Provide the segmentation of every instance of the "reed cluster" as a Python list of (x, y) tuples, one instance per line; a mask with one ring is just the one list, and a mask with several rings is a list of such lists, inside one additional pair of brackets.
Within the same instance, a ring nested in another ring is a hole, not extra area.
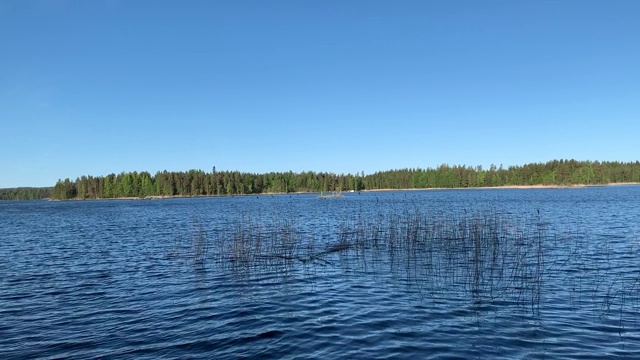
[[(298, 266), (361, 266), (364, 271), (399, 277), (417, 287), (425, 297), (434, 301), (455, 296), (472, 300), (476, 304), (511, 305), (529, 306), (533, 313), (539, 312), (542, 297), (550, 291), (568, 292), (576, 308), (588, 302), (598, 304), (600, 317), (605, 318), (618, 311), (620, 320), (640, 304), (640, 274), (630, 271), (621, 276), (613, 276), (613, 250), (607, 242), (597, 244), (580, 232), (561, 233), (551, 228), (537, 212), (526, 216), (493, 211), (425, 212), (414, 206), (370, 215), (355, 214), (350, 218), (322, 226), (301, 224), (287, 218), (261, 218), (244, 215), (226, 226), (211, 229), (205, 232), (199, 223), (192, 228), (193, 263), (201, 266), (207, 264), (220, 269), (230, 269), (239, 274), (283, 273)], [(633, 247), (628, 255), (629, 259), (637, 256)]]
[(243, 271), (258, 271), (266, 266), (287, 267), (298, 265), (333, 265), (338, 261), (347, 261), (367, 266), (377, 259), (375, 271), (395, 271), (401, 267), (414, 283), (428, 287), (432, 293), (452, 288), (469, 290), (474, 296), (492, 299), (518, 294), (521, 300), (525, 295), (535, 303), (544, 277), (546, 258), (543, 243), (550, 236), (545, 226), (537, 219), (521, 219), (497, 212), (425, 213), (415, 209), (389, 213), (379, 213), (373, 216), (355, 215), (351, 218), (321, 228), (305, 226), (288, 219), (258, 219), (245, 215), (229, 226), (211, 229), (206, 235), (200, 223), (192, 229), (193, 263), (201, 265), (210, 260), (212, 266), (231, 268)]

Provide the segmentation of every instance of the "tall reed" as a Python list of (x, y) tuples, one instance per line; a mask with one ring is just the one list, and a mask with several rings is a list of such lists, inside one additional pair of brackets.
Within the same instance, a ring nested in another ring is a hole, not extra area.
[[(371, 271), (397, 274), (424, 291), (424, 296), (435, 300), (448, 296), (462, 296), (471, 298), (477, 304), (514, 304), (530, 307), (532, 313), (539, 313), (545, 283), (563, 284), (572, 297), (574, 306), (583, 306), (586, 300), (599, 304), (599, 316), (605, 319), (616, 310), (620, 314), (627, 313), (629, 303), (640, 309), (640, 275), (635, 273), (611, 277), (613, 251), (607, 242), (594, 246), (588, 237), (578, 232), (562, 233), (550, 228), (539, 213), (521, 216), (495, 211), (425, 212), (416, 207), (407, 206), (372, 215), (356, 214), (335, 226), (309, 227), (286, 218), (255, 218), (245, 214), (231, 225), (206, 232), (200, 222), (193, 226), (193, 258), (195, 264), (204, 265), (208, 259), (214, 267), (231, 269), (240, 273), (260, 272), (268, 268), (277, 273), (300, 266), (331, 266), (344, 261), (361, 264)], [(640, 247), (629, 248), (629, 257), (637, 257)], [(553, 251), (557, 247), (565, 247), (565, 251)], [(210, 242), (207, 233), (213, 238)]]

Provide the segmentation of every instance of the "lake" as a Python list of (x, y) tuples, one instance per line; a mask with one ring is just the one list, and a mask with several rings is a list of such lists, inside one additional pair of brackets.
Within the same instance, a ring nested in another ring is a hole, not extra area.
[(45, 201), (0, 202), (0, 358), (275, 358), (337, 358), (360, 359), (385, 358), (640, 358), (640, 185), (557, 189), (482, 189), (346, 193), (337, 199), (319, 199), (313, 194), (170, 199), (49, 202)]

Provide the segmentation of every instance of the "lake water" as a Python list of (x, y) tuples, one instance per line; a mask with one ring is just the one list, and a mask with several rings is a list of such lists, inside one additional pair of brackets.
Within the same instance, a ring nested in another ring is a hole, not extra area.
[(319, 199), (314, 195), (274, 195), (133, 201), (0, 202), (0, 358), (249, 358), (502, 358), (640, 358), (640, 185), (565, 189), (457, 190), (349, 193), (338, 199)]

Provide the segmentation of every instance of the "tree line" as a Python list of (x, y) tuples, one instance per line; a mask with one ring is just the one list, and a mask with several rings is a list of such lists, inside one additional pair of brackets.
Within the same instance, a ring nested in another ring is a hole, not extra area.
[(481, 166), (471, 167), (442, 165), (434, 169), (407, 169), (379, 172), (366, 177), (363, 182), (368, 189), (435, 188), (458, 188), (481, 187), (538, 185), (556, 185), (560, 186), (577, 185), (593, 185), (615, 183), (640, 182), (640, 161), (632, 162), (599, 162), (568, 160), (555, 160), (544, 163), (533, 163), (520, 166), (511, 166), (507, 167), (492, 165), (487, 170)]
[(35, 188), (33, 187), (20, 187), (16, 188), (8, 188), (0, 189), (0, 200), (35, 200), (49, 198), (52, 188), (50, 187)]
[(569, 185), (582, 184), (589, 185), (630, 182), (640, 182), (640, 162), (609, 162), (565, 160), (554, 160), (544, 163), (537, 163), (507, 167), (492, 165), (487, 169), (480, 167), (442, 165), (436, 168), (411, 168), (383, 171), (367, 175), (363, 173), (347, 174), (337, 174), (326, 172), (273, 172), (261, 174), (232, 171), (216, 171), (215, 167), (209, 172), (190, 170), (186, 172), (157, 172), (154, 176), (147, 172), (125, 172), (103, 176), (82, 176), (73, 181), (69, 179), (59, 180), (50, 192), (51, 199), (86, 199), (159, 196), (202, 196), (276, 193), (392, 189), (489, 187), (515, 185)]
[(207, 173), (201, 170), (190, 170), (186, 172), (171, 172), (165, 171), (157, 172), (154, 176), (147, 172), (123, 172), (119, 174), (110, 174), (106, 176), (83, 176), (73, 181), (67, 179), (58, 181), (51, 192), (51, 199), (86, 199), (161, 196), (203, 196), (303, 192), (331, 191), (351, 189), (363, 190), (362, 175), (307, 172), (298, 173), (288, 172), (273, 172), (265, 174), (243, 173), (236, 171), (214, 171)]
[(157, 196), (200, 196), (275, 193), (389, 189), (489, 187), (511, 185), (568, 185), (581, 184), (590, 185), (629, 182), (640, 182), (640, 162), (599, 162), (568, 160), (555, 160), (544, 163), (537, 163), (507, 167), (491, 165), (487, 170), (481, 166), (443, 165), (436, 168), (411, 168), (383, 171), (367, 175), (363, 173), (347, 174), (337, 174), (326, 172), (272, 172), (264, 174), (246, 173), (235, 171), (216, 171), (215, 167), (209, 172), (190, 170), (186, 172), (157, 172), (154, 176), (147, 172), (125, 172), (103, 176), (82, 176), (73, 181), (69, 179), (59, 180), (54, 187), (38, 188), (21, 187), (0, 190), (0, 200), (28, 200), (48, 198), (57, 199), (86, 199)]

